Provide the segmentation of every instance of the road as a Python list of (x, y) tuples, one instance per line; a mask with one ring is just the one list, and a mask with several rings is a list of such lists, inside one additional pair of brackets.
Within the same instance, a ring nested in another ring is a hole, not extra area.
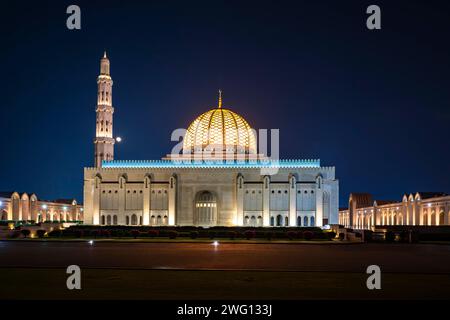
[(217, 246), (207, 243), (116, 243), (96, 242), (92, 245), (87, 242), (52, 242), (0, 241), (0, 267), (59, 268), (74, 264), (84, 267), (100, 268), (147, 269), (179, 269), (196, 270), (200, 269), (229, 270), (317, 271), (326, 272), (364, 272), (368, 265), (376, 264), (380, 266), (383, 272), (400, 273), (450, 274), (450, 246), (421, 244), (413, 245), (396, 245), (374, 244), (352, 245), (302, 245), (280, 244), (221, 244)]

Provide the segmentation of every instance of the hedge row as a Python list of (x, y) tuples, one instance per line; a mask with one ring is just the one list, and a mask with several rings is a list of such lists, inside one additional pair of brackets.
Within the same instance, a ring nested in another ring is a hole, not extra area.
[(333, 232), (313, 231), (308, 230), (296, 231), (291, 230), (287, 231), (261, 230), (256, 229), (252, 230), (248, 229), (239, 231), (219, 229), (215, 230), (208, 230), (202, 229), (199, 231), (195, 230), (187, 231), (179, 231), (167, 228), (153, 229), (144, 230), (140, 229), (106, 228), (95, 229), (91, 228), (72, 228), (74, 227), (63, 230), (55, 230), (49, 233), (49, 237), (69, 237), (82, 238), (86, 237), (95, 238), (122, 238), (127, 237), (138, 238), (153, 238), (157, 237), (168, 238), (176, 238), (178, 237), (196, 239), (214, 239), (218, 238), (237, 239), (288, 239), (292, 240), (297, 239), (303, 239), (307, 240), (316, 239), (331, 240), (337, 235)]

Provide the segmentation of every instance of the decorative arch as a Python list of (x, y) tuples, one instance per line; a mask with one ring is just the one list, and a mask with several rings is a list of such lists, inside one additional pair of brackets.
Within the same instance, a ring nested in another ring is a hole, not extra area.
[(194, 209), (195, 214), (194, 219), (194, 223), (197, 225), (209, 226), (213, 226), (217, 224), (217, 210), (218, 204), (216, 195), (212, 192), (204, 190), (205, 191), (200, 191), (196, 194), (195, 198)]

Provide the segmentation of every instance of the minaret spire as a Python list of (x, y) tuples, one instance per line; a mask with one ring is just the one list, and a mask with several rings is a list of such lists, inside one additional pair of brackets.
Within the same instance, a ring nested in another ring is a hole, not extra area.
[(220, 88), (218, 92), (219, 92), (218, 108), (222, 108), (222, 91)]
[(114, 159), (114, 145), (115, 141), (113, 137), (113, 117), (114, 109), (112, 105), (112, 88), (113, 82), (110, 73), (110, 62), (106, 55), (106, 50), (103, 56), (100, 60), (100, 74), (97, 79), (98, 90), (97, 95), (96, 120), (96, 136), (94, 141), (95, 149), (95, 167), (101, 167), (102, 161), (105, 160), (109, 161)]

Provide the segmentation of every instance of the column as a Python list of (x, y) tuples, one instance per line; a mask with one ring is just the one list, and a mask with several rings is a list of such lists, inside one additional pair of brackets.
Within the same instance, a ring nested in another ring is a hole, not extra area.
[(319, 174), (316, 179), (316, 189), (315, 193), (316, 197), (316, 207), (315, 222), (315, 226), (319, 226), (319, 227), (323, 226), (323, 183), (322, 178)]
[(151, 197), (151, 179), (149, 175), (146, 175), (144, 178), (143, 202), (143, 224), (145, 225), (149, 225), (150, 223), (150, 215), (151, 203), (150, 205)]
[(168, 225), (175, 225), (176, 223), (176, 201), (177, 191), (176, 193), (177, 187), (177, 179), (175, 174), (170, 177), (169, 183), (168, 200), (168, 215), (169, 213), (168, 220)]
[(297, 222), (296, 215), (296, 187), (296, 179), (294, 175), (290, 175), (289, 180), (289, 226), (295, 226), (297, 225), (296, 220)]
[(244, 214), (243, 210), (244, 204), (244, 179), (242, 175), (238, 173), (236, 183), (236, 208), (235, 225), (240, 226), (242, 226), (244, 221)]
[[(126, 180), (125, 175), (123, 175), (119, 177), (118, 204), (118, 209), (117, 207), (118, 213), (118, 223), (121, 224), (126, 224), (126, 210), (125, 212), (126, 204)], [(131, 216), (129, 221), (131, 225)]]
[[(94, 182), (92, 200), (91, 207), (92, 205), (92, 224), (97, 225), (100, 223), (100, 202), (101, 184), (102, 180), (101, 176), (97, 175), (95, 178)], [(47, 215), (47, 213), (44, 214)]]
[(266, 175), (263, 179), (263, 226), (270, 226), (270, 177)]

